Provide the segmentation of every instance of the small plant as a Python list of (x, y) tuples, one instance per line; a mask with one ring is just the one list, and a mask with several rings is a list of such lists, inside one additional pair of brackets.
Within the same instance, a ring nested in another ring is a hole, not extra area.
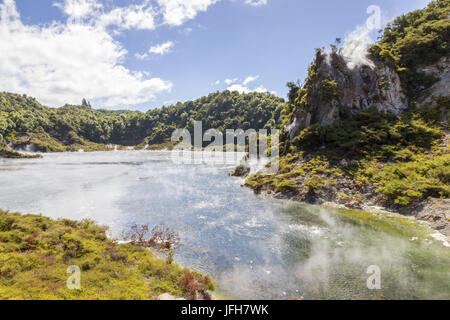
[(154, 227), (151, 232), (149, 237), (148, 235), (150, 230), (148, 225), (143, 225), (139, 227), (138, 225), (133, 225), (130, 232), (122, 237), (126, 241), (130, 241), (134, 245), (145, 247), (150, 247), (158, 249), (167, 250), (171, 250), (175, 249), (179, 246), (180, 242), (180, 238), (178, 234), (174, 231), (167, 227), (163, 225), (159, 225)]
[(318, 175), (314, 175), (303, 184), (308, 188), (308, 193), (313, 194), (317, 191), (323, 188), (324, 184), (324, 183), (323, 179), (319, 176)]
[(188, 270), (185, 270), (184, 275), (180, 280), (180, 285), (191, 298), (195, 299), (202, 298), (205, 300), (211, 300), (211, 298), (207, 291), (207, 290), (211, 291), (215, 291), (215, 284), (208, 276), (204, 276), (197, 272), (192, 272)]
[(299, 186), (295, 180), (287, 179), (288, 180), (284, 180), (277, 184), (276, 185), (276, 192), (285, 192), (297, 190)]

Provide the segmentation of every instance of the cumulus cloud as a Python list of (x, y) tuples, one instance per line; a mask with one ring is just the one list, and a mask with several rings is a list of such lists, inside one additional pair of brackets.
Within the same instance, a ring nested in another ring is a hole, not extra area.
[[(157, 94), (171, 89), (172, 83), (159, 78), (150, 78), (146, 73), (129, 70), (122, 65), (127, 51), (123, 46), (112, 38), (105, 28), (95, 24), (64, 24), (55, 22), (50, 25), (42, 26), (33, 25), (29, 26), (22, 23), (13, 0), (4, 0), (0, 7), (0, 38), (2, 45), (0, 52), (0, 87), (4, 90), (13, 92), (24, 93), (34, 96), (44, 103), (50, 106), (60, 106), (66, 103), (78, 104), (83, 97), (87, 98), (97, 105), (112, 107), (139, 104), (151, 100)], [(92, 5), (89, 10), (85, 9), (66, 9), (71, 14), (82, 15), (86, 16), (92, 14)], [(91, 1), (78, 1), (78, 3), (91, 3)]]
[(170, 41), (164, 43), (154, 46), (153, 46), (149, 49), (149, 53), (161, 55), (163, 55), (170, 52), (172, 47), (174, 46), (174, 43)]
[[(157, 94), (171, 90), (172, 82), (151, 76), (146, 72), (131, 70), (124, 66), (125, 57), (128, 53), (125, 47), (112, 37), (126, 30), (134, 29), (141, 30), (153, 30), (163, 24), (174, 26), (180, 26), (185, 22), (196, 17), (199, 12), (203, 12), (221, 0), (140, 0), (123, 7), (112, 6), (112, 1), (88, 0), (54, 0), (54, 6), (60, 8), (67, 18), (67, 22), (54, 22), (44, 25), (27, 25), (22, 23), (14, 0), (0, 0), (0, 38), (2, 50), (0, 50), (0, 87), (4, 90), (32, 95), (49, 106), (60, 106), (66, 103), (76, 104), (84, 97), (90, 100), (95, 106), (114, 107), (144, 103), (154, 98)], [(166, 54), (175, 45), (169, 41), (153, 47), (146, 53), (135, 53), (134, 58), (141, 60), (148, 58), (150, 54)], [(241, 87), (242, 91), (247, 91), (246, 86), (253, 81), (250, 76)], [(264, 0), (252, 1), (244, 0), (251, 5), (268, 2)], [(237, 84), (240, 79), (231, 79), (227, 85)], [(183, 30), (188, 34), (192, 29), (188, 28)], [(253, 90), (264, 90), (260, 87)]]
[(190, 1), (182, 0), (156, 0), (161, 8), (162, 15), (165, 23), (169, 25), (177, 26), (181, 25), (188, 20), (195, 18), (198, 12), (203, 12), (207, 11), (208, 7), (214, 4), (220, 0), (188, 0)]
[[(105, 11), (103, 5), (97, 0), (64, 0), (64, 2), (55, 2), (54, 5), (62, 10), (69, 18), (69, 22), (74, 23), (89, 23), (104, 27), (114, 26), (120, 29), (129, 29), (150, 30), (155, 29), (155, 19), (158, 13), (149, 3), (148, 0), (144, 1), (140, 4), (133, 4), (126, 7), (121, 7), (115, 8), (109, 11)], [(85, 20), (90, 17), (91, 19), (87, 21)]]

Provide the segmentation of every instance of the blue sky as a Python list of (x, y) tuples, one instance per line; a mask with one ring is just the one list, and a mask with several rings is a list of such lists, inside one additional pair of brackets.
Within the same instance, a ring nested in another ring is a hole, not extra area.
[(364, 25), (369, 16), (365, 10), (372, 4), (381, 7), (382, 24), (403, 13), (426, 6), (427, 0), (317, 0), (313, 1), (291, 0), (142, 0), (131, 1), (107, 0), (0, 0), (1, 19), (0, 28), (0, 42), (7, 45), (0, 51), (0, 90), (30, 94), (49, 106), (58, 107), (65, 103), (79, 103), (84, 96), (96, 107), (104, 106), (111, 109), (126, 108), (144, 110), (183, 101), (195, 99), (212, 92), (232, 88), (247, 92), (255, 90), (273, 92), (282, 97), (287, 93), (286, 82), (304, 79), (315, 49), (333, 43), (336, 37), (346, 38), (357, 26)]

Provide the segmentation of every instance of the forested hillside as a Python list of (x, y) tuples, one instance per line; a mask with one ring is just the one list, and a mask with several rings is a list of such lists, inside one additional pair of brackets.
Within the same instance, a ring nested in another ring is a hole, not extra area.
[(222, 131), (226, 129), (260, 129), (274, 127), (280, 127), (280, 113), (284, 105), (284, 100), (272, 95), (260, 93), (241, 94), (237, 92), (224, 91), (211, 94), (197, 100), (151, 110), (145, 113), (134, 111), (120, 111), (98, 110), (92, 108), (86, 103), (80, 106), (67, 105), (60, 108), (49, 108), (42, 105), (34, 98), (10, 93), (0, 93), (0, 143), (13, 145), (11, 146), (24, 149), (30, 145), (35, 151), (48, 152), (77, 150), (81, 148), (88, 150), (102, 150), (108, 148), (104, 145), (113, 144), (127, 146), (160, 144), (168, 141), (176, 128), (193, 130), (194, 121), (202, 121), (204, 131), (213, 128)]

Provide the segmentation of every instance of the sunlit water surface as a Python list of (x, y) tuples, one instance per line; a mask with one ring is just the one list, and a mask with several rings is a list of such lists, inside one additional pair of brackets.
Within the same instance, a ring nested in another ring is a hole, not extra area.
[[(176, 253), (176, 262), (210, 275), (216, 280), (218, 297), (241, 299), (342, 299), (368, 298), (401, 299), (423, 298), (450, 299), (449, 249), (434, 241), (395, 234), (346, 219), (346, 213), (338, 210), (265, 199), (242, 187), (243, 180), (228, 175), (235, 165), (186, 164), (174, 163), (168, 152), (111, 152), (107, 153), (70, 153), (45, 155), (44, 159), (28, 160), (0, 160), (0, 208), (25, 213), (40, 213), (53, 218), (92, 219), (101, 224), (110, 226), (110, 236), (118, 238), (134, 224), (158, 225), (162, 223), (176, 230), (184, 242)], [(367, 286), (368, 266), (379, 266), (381, 273), (381, 290), (369, 290)]]

